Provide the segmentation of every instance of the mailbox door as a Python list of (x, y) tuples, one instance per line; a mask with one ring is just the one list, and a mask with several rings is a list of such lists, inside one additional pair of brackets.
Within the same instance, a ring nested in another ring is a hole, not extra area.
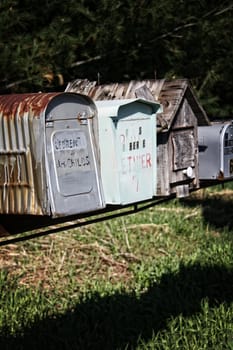
[(233, 177), (233, 126), (232, 124), (228, 125), (223, 129), (221, 137), (221, 160), (224, 177), (225, 178), (229, 178)]
[(198, 128), (199, 156), (199, 178), (204, 180), (205, 179), (213, 179), (211, 180), (221, 179), (221, 180), (233, 177), (233, 125), (228, 123), (219, 123), (209, 126), (203, 126)]
[(154, 168), (156, 160), (154, 154), (156, 146), (154, 137), (152, 137), (155, 127), (151, 122), (151, 117), (145, 118), (139, 118), (135, 120), (120, 119), (117, 126), (117, 136), (116, 140), (117, 142), (119, 169), (119, 176), (120, 196), (122, 204), (126, 203), (135, 202), (151, 198), (153, 197), (155, 185), (155, 175)]
[(96, 101), (98, 112), (100, 142), (101, 164), (101, 173), (106, 204), (123, 204), (134, 203), (153, 198), (156, 187), (156, 117), (155, 112), (160, 108), (158, 104), (143, 100), (128, 100)]
[[(51, 203), (52, 217), (70, 215), (97, 210), (103, 207), (102, 193), (99, 181), (99, 174), (98, 165), (95, 152), (91, 120), (86, 119), (78, 120), (76, 110), (74, 116), (67, 118), (66, 110), (61, 108), (58, 119), (56, 121), (56, 113), (52, 120), (48, 118), (46, 124), (47, 165), (49, 177), (48, 182)], [(53, 115), (52, 111), (50, 114)]]

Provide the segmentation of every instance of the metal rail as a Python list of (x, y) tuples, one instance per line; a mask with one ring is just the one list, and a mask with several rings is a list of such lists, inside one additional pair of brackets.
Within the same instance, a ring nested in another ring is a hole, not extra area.
[[(127, 210), (116, 213), (109, 215), (103, 215), (103, 216), (91, 219), (88, 219), (84, 221), (71, 223), (65, 226), (52, 228), (46, 227), (46, 231), (39, 231), (34, 233), (24, 234), (23, 236), (7, 239), (0, 241), (0, 247), (5, 246), (9, 244), (13, 244), (37, 238), (48, 235), (53, 234), (66, 230), (74, 229), (80, 227), (86, 226), (92, 224), (109, 220), (116, 218), (134, 214), (145, 210), (160, 204), (168, 201), (174, 198), (170, 196), (169, 197), (158, 199), (148, 203), (148, 202), (142, 204), (138, 203), (131, 205), (132, 209)], [(125, 207), (121, 209), (129, 208)]]

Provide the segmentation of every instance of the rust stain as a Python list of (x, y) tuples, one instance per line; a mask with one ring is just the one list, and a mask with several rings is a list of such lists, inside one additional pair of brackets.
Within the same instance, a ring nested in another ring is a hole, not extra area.
[(31, 93), (29, 94), (20, 94), (4, 95), (0, 96), (0, 112), (4, 117), (8, 117), (15, 118), (16, 116), (23, 117), (26, 113), (30, 113), (31, 117), (38, 117), (43, 110), (45, 109), (49, 102), (52, 98), (61, 93)]
[(217, 175), (217, 180), (222, 181), (220, 180), (224, 180), (224, 175), (223, 171), (220, 170), (218, 176)]

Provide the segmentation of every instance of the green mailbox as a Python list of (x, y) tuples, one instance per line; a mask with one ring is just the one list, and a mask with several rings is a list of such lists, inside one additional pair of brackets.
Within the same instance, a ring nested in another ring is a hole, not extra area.
[(141, 99), (131, 99), (129, 100), (115, 100), (95, 101), (98, 113), (99, 136), (101, 175), (105, 200), (107, 204), (125, 205), (151, 199), (156, 193), (156, 113), (160, 108), (161, 104)]

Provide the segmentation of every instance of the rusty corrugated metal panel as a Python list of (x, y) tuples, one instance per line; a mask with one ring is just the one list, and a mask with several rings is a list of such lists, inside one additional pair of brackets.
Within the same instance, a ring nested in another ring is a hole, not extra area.
[(20, 94), (4, 95), (0, 96), (0, 113), (7, 117), (11, 118), (15, 118), (16, 114), (19, 118), (23, 116), (27, 113), (30, 113), (30, 118), (39, 117), (41, 112), (45, 109), (47, 105), (52, 98), (59, 93), (32, 93), (28, 94)]
[[(39, 175), (41, 176), (41, 171), (44, 143), (42, 139), (38, 146), (35, 141), (38, 136), (42, 137), (45, 124), (44, 117), (44, 110), (49, 102), (57, 93), (51, 93), (47, 94), (39, 93), (34, 94), (16, 94), (0, 96), (0, 214), (31, 214), (40, 215), (44, 213), (44, 207), (43, 198), (46, 198), (45, 193), (45, 183), (41, 185), (41, 181), (38, 181)], [(36, 150), (38, 147), (42, 147), (38, 157)]]

